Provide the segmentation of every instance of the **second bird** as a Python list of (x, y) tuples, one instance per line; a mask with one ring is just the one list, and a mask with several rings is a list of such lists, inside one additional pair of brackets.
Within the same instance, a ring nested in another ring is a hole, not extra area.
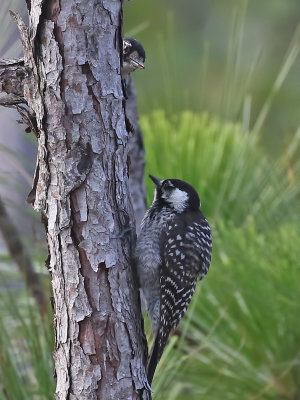
[(210, 226), (200, 210), (200, 200), (196, 190), (189, 184), (179, 179), (170, 179), (162, 180), (150, 175), (150, 177), (156, 185), (153, 203), (143, 219), (141, 231), (137, 241), (136, 254), (137, 271), (141, 290), (147, 303), (147, 309), (152, 325), (153, 343), (148, 362), (147, 371), (149, 384), (151, 384), (155, 370), (164, 350), (170, 334), (176, 327), (185, 313), (190, 302), (198, 279), (202, 279), (207, 273), (211, 259), (212, 242)]
[(124, 77), (139, 68), (140, 69), (144, 69), (145, 67), (144, 65), (146, 56), (145, 51), (142, 45), (136, 40), (132, 38), (123, 38), (123, 59), (122, 68), (121, 72)]

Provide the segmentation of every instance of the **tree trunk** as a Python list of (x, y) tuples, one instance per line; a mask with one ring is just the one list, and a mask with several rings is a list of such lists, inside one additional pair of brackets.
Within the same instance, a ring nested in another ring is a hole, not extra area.
[(126, 102), (126, 115), (132, 127), (133, 131), (128, 143), (129, 167), (129, 185), (131, 198), (133, 206), (136, 223), (136, 228), (137, 234), (139, 234), (142, 218), (144, 217), (146, 210), (146, 190), (144, 182), (145, 160), (145, 153), (143, 139), (143, 135), (138, 120), (139, 119), (138, 114), (137, 100), (135, 91), (131, 76), (130, 75), (126, 77), (126, 93), (127, 97)]
[(24, 49), (24, 97), (35, 116), (36, 124), (35, 132), (38, 137), (38, 152), (35, 178), (36, 192), (33, 198), (35, 209), (42, 211), (46, 227), (49, 250), (49, 268), (51, 272), (54, 302), (56, 342), (54, 356), (57, 379), (56, 399), (115, 399), (150, 399), (145, 370), (147, 347), (144, 336), (136, 283), (131, 260), (135, 237), (134, 217), (128, 187), (127, 153), (128, 135), (125, 125), (124, 100), (120, 74), (120, 55), (122, 47), (122, 5), (120, 0), (97, 0), (93, 1), (59, 0), (46, 1), (32, 0), (31, 5), (29, 30), (17, 15), (13, 14), (18, 24)]

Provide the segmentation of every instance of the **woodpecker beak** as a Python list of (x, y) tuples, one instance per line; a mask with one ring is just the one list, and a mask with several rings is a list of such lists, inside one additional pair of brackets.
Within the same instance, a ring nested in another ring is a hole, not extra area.
[(134, 65), (138, 68), (143, 69), (145, 69), (145, 67), (143, 63), (134, 59), (130, 57), (129, 58)]
[(163, 180), (160, 179), (155, 177), (154, 176), (150, 174), (149, 176), (152, 181), (154, 182), (157, 187), (160, 187), (163, 181)]

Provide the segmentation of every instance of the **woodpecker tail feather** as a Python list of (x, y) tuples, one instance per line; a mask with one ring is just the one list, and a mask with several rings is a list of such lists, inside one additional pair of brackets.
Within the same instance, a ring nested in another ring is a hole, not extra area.
[(168, 341), (169, 336), (173, 328), (170, 322), (168, 317), (165, 313), (166, 309), (162, 306), (161, 313), (160, 326), (158, 331), (153, 342), (150, 353), (147, 366), (147, 375), (150, 386), (151, 385), (156, 368), (159, 362), (164, 351), (166, 345)]
[(148, 381), (151, 387), (153, 378), (158, 362), (159, 362), (158, 355), (158, 341), (156, 336), (156, 339), (155, 339), (151, 349), (147, 366), (147, 375)]
[(149, 357), (147, 367), (147, 375), (148, 381), (151, 386), (153, 378), (156, 369), (168, 340), (168, 335), (163, 337), (160, 334), (160, 332), (158, 332), (152, 346)]

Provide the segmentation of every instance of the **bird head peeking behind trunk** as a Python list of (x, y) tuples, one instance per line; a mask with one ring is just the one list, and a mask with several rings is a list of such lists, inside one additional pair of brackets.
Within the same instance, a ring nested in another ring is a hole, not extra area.
[(144, 69), (145, 67), (144, 63), (146, 58), (145, 51), (142, 45), (136, 40), (132, 38), (123, 38), (123, 60), (121, 72), (122, 76), (126, 76), (137, 69)]

